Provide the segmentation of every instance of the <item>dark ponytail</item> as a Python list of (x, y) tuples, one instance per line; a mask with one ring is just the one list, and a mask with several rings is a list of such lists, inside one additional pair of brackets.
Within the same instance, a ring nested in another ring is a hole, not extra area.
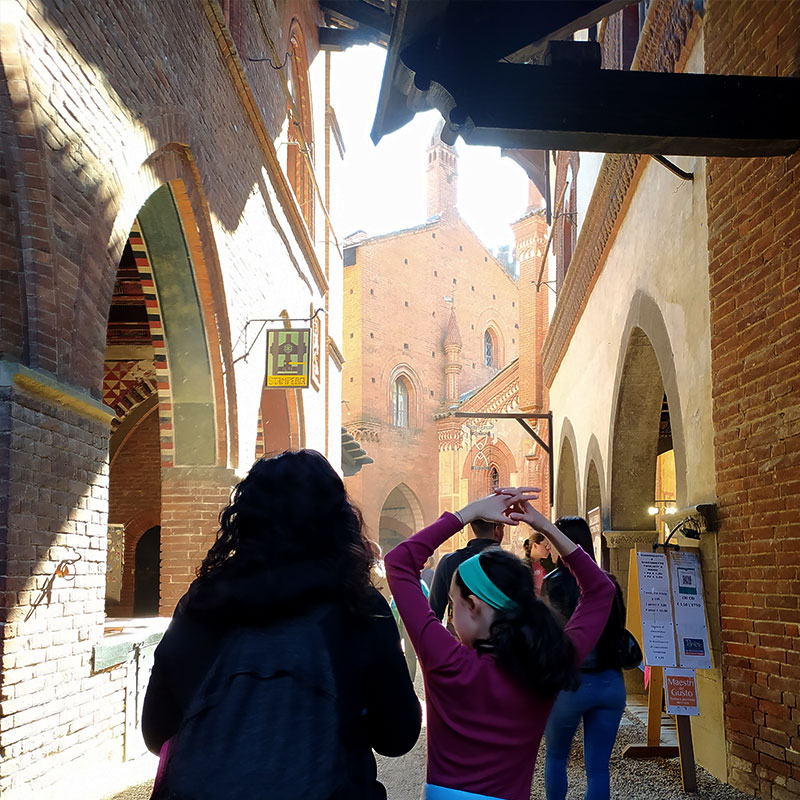
[[(476, 648), (492, 652), (501, 668), (516, 680), (536, 694), (548, 698), (553, 698), (559, 691), (577, 689), (578, 675), (574, 646), (557, 621), (550, 609), (535, 596), (532, 574), (519, 558), (497, 547), (490, 547), (481, 552), (480, 563), (488, 578), (516, 604), (515, 608), (507, 610), (496, 610), (488, 640), (476, 642)], [(456, 571), (456, 582), (464, 598), (472, 594)]]

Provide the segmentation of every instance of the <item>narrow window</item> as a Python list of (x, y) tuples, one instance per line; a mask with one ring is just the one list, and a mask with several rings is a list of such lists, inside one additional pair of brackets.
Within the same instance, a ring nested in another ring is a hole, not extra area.
[(500, 483), (498, 469), (494, 466), (492, 466), (490, 472), (490, 489), (493, 490), (500, 487), (499, 486)]
[(494, 342), (491, 331), (487, 329), (484, 335), (484, 364), (487, 366), (495, 366), (495, 361)]
[(408, 409), (409, 395), (407, 386), (405, 382), (402, 378), (397, 378), (393, 384), (392, 393), (392, 424), (397, 427), (408, 428)]

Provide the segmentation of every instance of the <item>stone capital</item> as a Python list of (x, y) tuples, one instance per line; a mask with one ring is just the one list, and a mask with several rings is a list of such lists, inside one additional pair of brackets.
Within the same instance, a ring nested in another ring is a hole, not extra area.
[(603, 535), (608, 546), (615, 549), (631, 549), (650, 550), (652, 546), (657, 540), (657, 532), (654, 530), (617, 530), (615, 531), (603, 531)]

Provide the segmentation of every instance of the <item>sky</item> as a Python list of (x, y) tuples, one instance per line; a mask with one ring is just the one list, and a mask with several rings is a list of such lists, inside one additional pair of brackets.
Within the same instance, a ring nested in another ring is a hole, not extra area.
[[(332, 217), (339, 238), (343, 238), (360, 229), (372, 236), (418, 225), (425, 221), (425, 151), (441, 115), (435, 110), (419, 114), (402, 129), (383, 138), (378, 146), (373, 145), (369, 135), (375, 115), (386, 51), (376, 46), (360, 46), (333, 55), (331, 73), (331, 103), (336, 113), (346, 151), (337, 203), (333, 204)], [(527, 208), (527, 177), (522, 169), (508, 158), (500, 157), (500, 148), (469, 146), (459, 139), (456, 148), (459, 155), (458, 209), (462, 217), (487, 247), (496, 251), (498, 246), (514, 243), (510, 223), (522, 216)]]

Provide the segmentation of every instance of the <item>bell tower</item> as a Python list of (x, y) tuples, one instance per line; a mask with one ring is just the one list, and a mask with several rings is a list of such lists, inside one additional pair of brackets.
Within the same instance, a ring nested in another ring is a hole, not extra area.
[(458, 171), (457, 162), (458, 156), (454, 148), (444, 143), (441, 139), (440, 134), (443, 127), (443, 121), (441, 121), (432, 137), (426, 152), (427, 156), (427, 210), (426, 219), (438, 215), (442, 218), (454, 218), (457, 214), (457, 189)]

